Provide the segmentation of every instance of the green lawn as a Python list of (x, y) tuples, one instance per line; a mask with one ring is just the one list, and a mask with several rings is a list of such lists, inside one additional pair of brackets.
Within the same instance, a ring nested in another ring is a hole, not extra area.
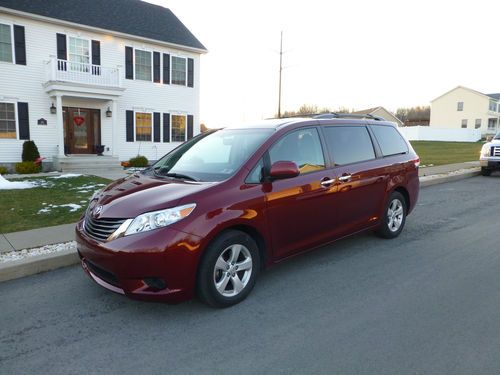
[[(22, 179), (37, 184), (35, 188), (19, 190), (0, 190), (0, 233), (6, 233), (69, 223), (76, 222), (84, 211), (92, 194), (111, 182), (107, 179), (91, 176), (74, 177), (57, 179), (52, 177)], [(74, 206), (62, 206), (71, 204)]]
[(469, 161), (475, 161), (479, 159), (479, 153), (484, 142), (450, 142), (428, 141), (410, 141), (413, 147), (419, 156), (421, 161), (421, 165), (427, 165), (431, 164), (436, 165), (440, 165), (457, 163)]

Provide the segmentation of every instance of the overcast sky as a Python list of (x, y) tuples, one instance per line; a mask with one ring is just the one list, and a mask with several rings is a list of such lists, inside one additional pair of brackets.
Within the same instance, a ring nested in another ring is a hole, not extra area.
[(277, 111), (280, 30), (284, 32), (282, 110), (294, 110), (304, 103), (333, 108), (344, 106), (356, 109), (383, 106), (393, 111), (402, 106), (428, 105), (431, 100), (458, 85), (463, 85), (485, 93), (500, 92), (500, 40), (499, 33), (500, 1), (479, 0), (459, 2), (436, 0), (403, 1), (381, 0), (307, 1), (234, 0), (148, 0), (171, 9), (207, 48), (209, 52), (201, 57), (201, 121), (210, 127), (219, 127), (236, 122), (256, 120), (273, 116)]

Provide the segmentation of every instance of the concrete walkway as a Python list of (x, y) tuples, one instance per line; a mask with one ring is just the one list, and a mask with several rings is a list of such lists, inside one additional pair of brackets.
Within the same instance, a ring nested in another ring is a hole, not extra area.
[(470, 161), (472, 162), (457, 163), (437, 166), (427, 167), (423, 167), (419, 169), (419, 177), (432, 175), (443, 174), (453, 172), (459, 170), (473, 168), (480, 166), (479, 161)]
[(0, 253), (2, 253), (53, 244), (71, 241), (75, 238), (74, 229), (75, 231), (75, 223), (68, 224), (41, 228), (25, 231), (0, 234)]

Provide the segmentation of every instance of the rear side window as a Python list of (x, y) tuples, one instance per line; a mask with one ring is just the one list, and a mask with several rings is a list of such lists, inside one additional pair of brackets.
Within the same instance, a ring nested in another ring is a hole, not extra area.
[(383, 155), (386, 156), (405, 153), (408, 152), (408, 147), (406, 142), (397, 130), (391, 126), (386, 126), (374, 125), (370, 128), (372, 129), (379, 144)]
[(375, 158), (375, 153), (371, 139), (367, 129), (363, 126), (333, 126), (324, 128), (324, 133), (335, 165), (344, 165), (363, 161), (370, 160)]

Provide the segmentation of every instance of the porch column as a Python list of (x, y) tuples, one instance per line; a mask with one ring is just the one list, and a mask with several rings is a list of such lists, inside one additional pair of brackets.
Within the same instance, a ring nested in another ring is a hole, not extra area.
[(57, 133), (58, 155), (60, 157), (64, 157), (64, 132), (63, 115), (62, 100), (62, 96), (60, 95), (56, 95), (56, 115), (57, 119), (56, 123)]
[(117, 128), (118, 118), (117, 102), (116, 100), (112, 100), (112, 121), (111, 142), (111, 153), (113, 156), (117, 156), (118, 154), (116, 149), (115, 149), (117, 142), (115, 139), (116, 134), (118, 134)]

